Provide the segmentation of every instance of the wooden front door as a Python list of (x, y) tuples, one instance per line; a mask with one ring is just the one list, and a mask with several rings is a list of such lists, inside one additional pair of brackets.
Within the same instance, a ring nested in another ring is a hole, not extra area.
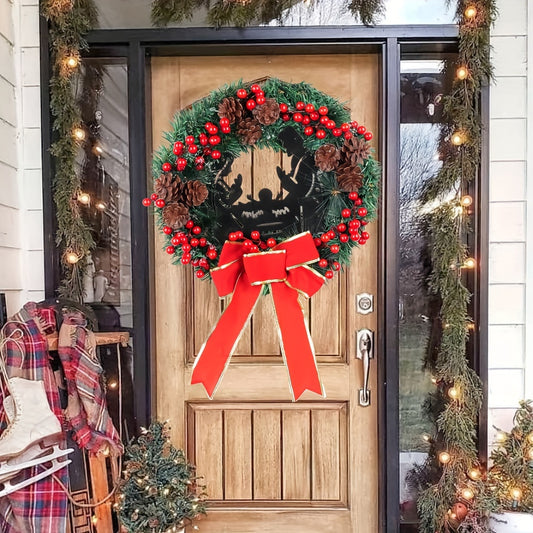
[[(261, 298), (212, 402), (207, 398), (201, 385), (190, 386), (193, 359), (220, 315), (224, 303), (219, 300), (212, 283), (193, 279), (191, 268), (172, 265), (159, 236), (155, 237), (156, 412), (159, 419), (170, 419), (174, 444), (187, 450), (188, 459), (197, 465), (199, 475), (204, 476), (210, 503), (208, 518), (199, 524), (203, 533), (378, 533), (377, 397), (375, 365), (371, 371), (372, 406), (359, 407), (359, 391), (363, 379), (361, 362), (356, 359), (356, 331), (365, 328), (376, 329), (376, 312), (366, 315), (356, 313), (356, 295), (363, 292), (377, 294), (377, 224), (371, 224), (371, 239), (363, 248), (354, 251), (351, 268), (327, 284), (309, 301), (303, 302), (317, 354), (319, 370), (327, 396), (324, 400), (307, 391), (299, 402), (292, 403), (286, 368), (282, 360), (270, 298)], [(379, 81), (378, 56), (372, 55), (268, 55), (260, 56), (241, 56), (153, 58), (152, 63), (152, 122), (154, 149), (159, 145), (174, 113), (220, 86), (239, 79), (250, 80), (271, 76), (290, 82), (305, 81), (350, 106), (353, 118), (377, 133)], [(233, 164), (233, 174), (244, 176), (244, 194), (256, 195), (262, 187), (275, 188), (275, 166), (288, 164), (283, 155), (264, 149), (241, 157)]]

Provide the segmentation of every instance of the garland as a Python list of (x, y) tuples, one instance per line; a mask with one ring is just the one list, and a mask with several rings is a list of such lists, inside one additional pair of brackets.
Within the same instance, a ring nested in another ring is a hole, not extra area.
[(62, 297), (81, 302), (83, 301), (83, 273), (87, 254), (94, 244), (91, 229), (82, 218), (78, 196), (80, 192), (80, 177), (76, 170), (76, 156), (79, 146), (85, 138), (86, 133), (81, 121), (81, 115), (74, 89), (80, 66), (80, 51), (88, 46), (82, 37), (96, 25), (97, 13), (93, 0), (47, 0), (41, 2), (41, 11), (49, 23), (50, 49), (53, 71), (50, 83), (50, 107), (53, 118), (53, 129), (55, 139), (51, 147), (51, 153), (54, 158), (54, 169), (53, 186), (57, 223), (56, 243), (60, 251), (62, 271), (59, 293)]
[[(260, 24), (267, 24), (274, 20), (283, 21), (286, 14), (293, 6), (299, 4), (302, 0), (237, 0), (233, 1), (223, 0), (202, 0), (198, 1), (192, 0), (153, 0), (151, 14), (152, 23), (156, 26), (165, 26), (171, 23), (181, 23), (191, 19), (196, 12), (202, 8), (207, 9), (207, 20), (208, 24), (215, 27), (228, 26), (234, 26), (241, 27)], [(371, 25), (384, 11), (384, 0), (345, 0), (347, 9), (359, 20), (366, 25)]]
[(431, 372), (436, 389), (425, 404), (436, 425), (431, 441), (430, 453), (422, 471), (421, 493), (418, 502), (421, 532), (428, 533), (458, 531), (469, 531), (474, 523), (477, 531), (484, 531), (483, 505), (478, 498), (483, 491), (479, 484), (482, 477), (476, 441), (478, 416), (482, 401), (482, 385), (478, 376), (470, 367), (466, 348), (470, 331), (475, 328), (468, 315), (468, 306), (471, 295), (465, 284), (465, 272), (476, 267), (475, 259), (468, 257), (466, 243), (472, 199), (467, 193), (469, 184), (475, 180), (480, 166), (481, 140), (480, 96), (482, 83), (492, 78), (490, 59), (490, 28), (496, 17), (495, 0), (459, 0), (456, 17), (460, 27), (459, 53), (456, 64), (448, 64), (446, 68), (455, 70), (455, 78), (451, 93), (444, 99), (444, 111), (447, 124), (442, 128), (441, 145), (442, 168), (430, 184), (425, 196), (429, 205), (439, 205), (429, 216), (432, 270), (429, 279), (430, 290), (440, 298), (442, 331), (439, 349), (425, 364)]

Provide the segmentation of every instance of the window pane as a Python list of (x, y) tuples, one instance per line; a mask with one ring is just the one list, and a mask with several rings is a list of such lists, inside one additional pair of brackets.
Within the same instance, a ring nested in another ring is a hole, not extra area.
[(400, 300), (399, 356), (400, 380), (400, 492), (401, 532), (417, 531), (416, 495), (411, 488), (409, 479), (416, 464), (422, 464), (427, 456), (428, 444), (424, 439), (433, 433), (433, 428), (425, 413), (424, 403), (433, 387), (431, 376), (423, 367), (424, 358), (431, 352), (438, 334), (438, 301), (427, 291), (426, 278), (429, 266), (428, 245), (423, 219), (428, 207), (421, 202), (421, 196), (427, 183), (440, 169), (441, 163), (438, 151), (440, 140), (440, 122), (442, 118), (442, 96), (448, 86), (447, 81), (442, 73), (443, 62), (438, 61), (401, 61), (400, 185), (400, 276), (399, 280)]
[[(408, 24), (452, 24), (455, 8), (453, 1), (448, 6), (446, 0), (386, 0), (386, 12), (384, 16), (378, 23), (385, 25)], [(313, 26), (354, 25), (359, 24), (346, 8), (347, 0), (316, 0), (312, 2), (304, 0), (289, 10), (283, 25), (290, 26)], [(146, 0), (95, 0), (99, 11), (101, 28), (150, 28), (150, 2)], [(183, 27), (191, 27), (206, 26), (206, 10), (200, 7), (192, 19), (179, 25)], [(271, 25), (277, 25), (278, 21), (273, 21)]]

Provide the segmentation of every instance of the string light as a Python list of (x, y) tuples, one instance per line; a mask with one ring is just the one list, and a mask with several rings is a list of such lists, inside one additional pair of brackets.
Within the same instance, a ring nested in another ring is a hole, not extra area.
[(472, 500), (474, 497), (474, 492), (469, 488), (465, 488), (461, 493), (462, 497), (467, 500)]
[(66, 66), (73, 70), (74, 69), (79, 65), (79, 59), (78, 57), (74, 55), (69, 56), (64, 59)]
[(97, 142), (93, 145), (93, 149), (92, 150), (95, 155), (100, 156), (102, 155), (104, 151), (102, 145), (98, 142)]
[(510, 490), (510, 491), (513, 501), (513, 508), (515, 508), (518, 506), (519, 502), (522, 497), (522, 491), (519, 487), (515, 487)]
[(533, 448), (529, 450), (528, 455), (529, 459), (533, 461)]
[(530, 443), (533, 444), (533, 432), (532, 432), (528, 434), (527, 438)]
[(473, 199), (470, 195), (466, 195), (461, 198), (460, 202), (463, 207), (470, 207), (473, 203)]
[(432, 376), (431, 378), (431, 382), (436, 385), (438, 381), (436, 377)]
[(479, 469), (475, 468), (473, 468), (468, 472), (468, 476), (473, 480), (477, 480), (481, 477), (481, 473)]
[(102, 201), (100, 201), (96, 203), (96, 208), (101, 211), (104, 211), (106, 208), (106, 204)]
[(89, 193), (84, 192), (80, 192), (78, 195), (78, 202), (79, 202), (84, 205), (89, 205), (91, 200)]
[(86, 133), (84, 129), (80, 127), (75, 127), (72, 132), (72, 134), (75, 140), (80, 141), (80, 142), (84, 140), (86, 136)]
[(459, 398), (460, 394), (458, 389), (455, 387), (451, 387), (448, 391), (448, 395), (450, 398), (455, 400)]
[(98, 517), (95, 515), (93, 515), (91, 519), (92, 524), (95, 525), (96, 525), (98, 521)]
[(451, 139), (452, 144), (456, 146), (459, 146), (465, 143), (466, 139), (466, 135), (464, 131), (458, 130), (452, 134)]
[(103, 451), (102, 450), (102, 455), (106, 457), (110, 455), (110, 451), (109, 447), (105, 447)]
[(443, 464), (447, 464), (449, 463), (451, 459), (451, 455), (447, 452), (441, 452), (439, 455), (439, 461)]
[(473, 258), (467, 258), (464, 262), (463, 264), (463, 268), (471, 269), (475, 268), (476, 264), (476, 260)]
[(456, 76), (459, 80), (463, 80), (467, 78), (469, 74), (469, 72), (466, 66), (459, 66), (456, 72)]
[(471, 5), (466, 8), (464, 13), (466, 18), (469, 19), (473, 19), (477, 14), (477, 10), (475, 6)]
[(108, 388), (112, 389), (116, 389), (118, 385), (118, 382), (115, 380), (110, 380), (108, 383)]
[(75, 264), (80, 260), (80, 257), (74, 252), (67, 252), (65, 257), (67, 262), (70, 264), (74, 265)]
[(501, 431), (498, 431), (496, 434), (495, 438), (496, 442), (500, 443), (504, 443), (507, 439), (507, 434)]
[(474, 331), (476, 328), (475, 324), (473, 323), (469, 323), (467, 326), (467, 330)]
[(430, 435), (426, 434), (423, 434), (422, 436), (422, 440), (427, 443), (428, 443), (432, 440), (431, 439)]

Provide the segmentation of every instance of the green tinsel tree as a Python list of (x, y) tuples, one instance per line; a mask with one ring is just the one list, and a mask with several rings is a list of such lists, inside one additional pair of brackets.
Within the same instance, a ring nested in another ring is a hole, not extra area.
[(486, 489), (479, 502), (491, 511), (503, 512), (510, 511), (533, 512), (533, 401), (522, 401), (514, 417), (514, 426), (509, 433), (500, 430), (497, 435), (497, 446), (491, 454), (490, 459), (492, 464), (485, 483)]
[(151, 424), (136, 441), (127, 447), (124, 477), (119, 494), (118, 513), (121, 523), (129, 533), (164, 533), (178, 530), (189, 524), (201, 514), (206, 514), (203, 487), (198, 485), (194, 467), (187, 462), (183, 451), (175, 448), (170, 442), (168, 424), (155, 421)]

